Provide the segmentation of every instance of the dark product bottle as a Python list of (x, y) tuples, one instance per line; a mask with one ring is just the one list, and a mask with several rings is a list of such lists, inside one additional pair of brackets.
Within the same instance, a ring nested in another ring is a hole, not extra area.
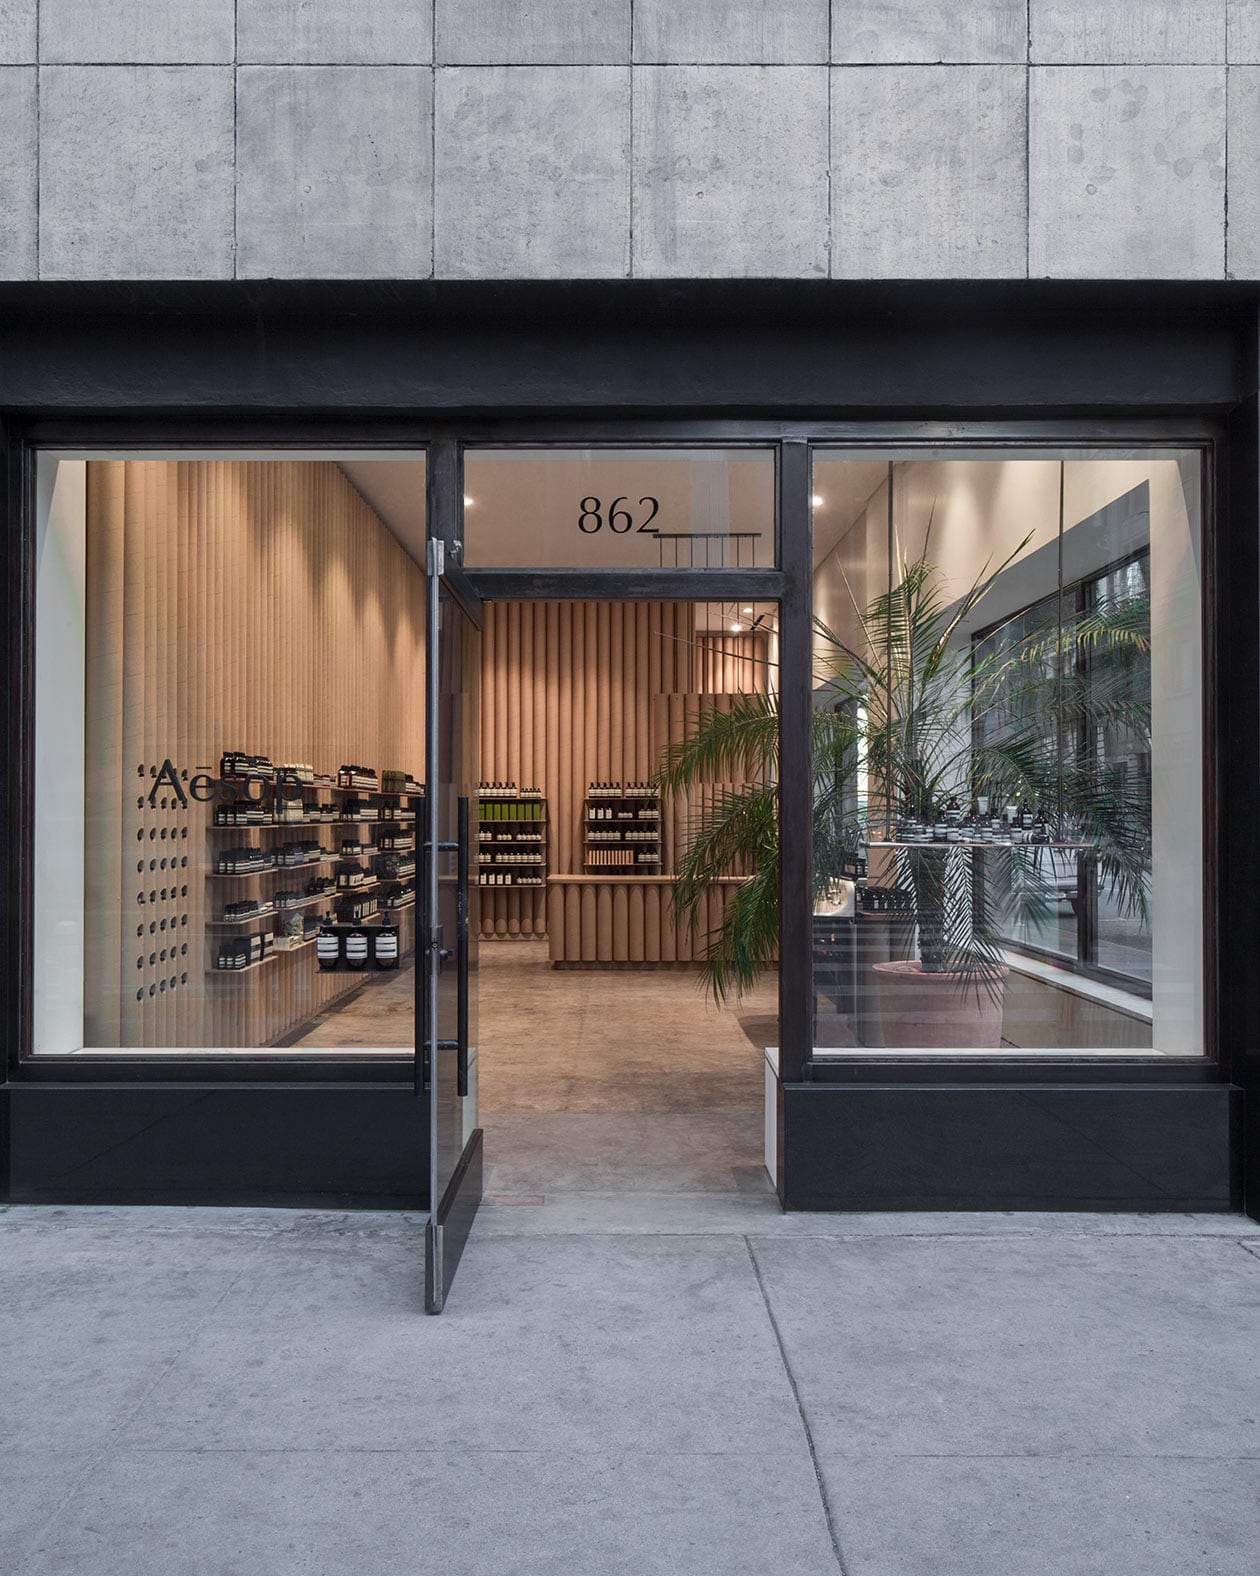
[(319, 967), (325, 970), (332, 970), (337, 967), (340, 956), (340, 942), (338, 932), (330, 927), (323, 927), (318, 934), (316, 944), (316, 954)]
[(397, 967), (399, 954), (399, 934), (398, 927), (394, 925), (381, 925), (373, 934), (373, 956), (376, 967), (380, 969)]
[(345, 955), (347, 966), (353, 969), (361, 969), (367, 964), (369, 949), (369, 938), (366, 932), (360, 929), (350, 931), (345, 938)]

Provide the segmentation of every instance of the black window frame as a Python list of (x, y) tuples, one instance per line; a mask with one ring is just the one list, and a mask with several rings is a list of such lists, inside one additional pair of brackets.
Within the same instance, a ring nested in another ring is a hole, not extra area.
[(2, 416), (8, 471), (9, 704), (5, 726), (18, 787), (5, 804), (11, 861), (6, 896), (17, 929), (17, 969), (0, 977), (10, 1079), (67, 1082), (193, 1081), (207, 1084), (379, 1081), (397, 1076), (379, 1065), (252, 1058), (199, 1063), (154, 1057), (74, 1064), (29, 1056), (31, 986), (33, 691), (33, 482), (38, 449), (259, 450), (426, 450), (436, 531), (452, 544), (461, 539), (462, 452), (469, 447), (775, 447), (777, 569), (750, 571), (590, 571), (475, 570), (468, 576), (483, 598), (699, 599), (776, 601), (781, 609), (781, 747), (783, 758), (808, 760), (812, 613), (812, 461), (816, 451), (1031, 450), (1197, 449), (1203, 463), (1205, 786), (1204, 862), (1204, 1044), (1202, 1056), (1085, 1063), (1076, 1056), (1039, 1053), (1035, 1064), (991, 1058), (973, 1070), (919, 1059), (891, 1063), (886, 1055), (840, 1071), (814, 1063), (811, 1027), (811, 773), (783, 773), (781, 808), (780, 1080), (787, 1083), (854, 1078), (883, 1082), (996, 1082), (1200, 1080), (1228, 1075), (1219, 1053), (1217, 938), (1218, 764), (1220, 748), (1216, 599), (1226, 534), (1219, 533), (1215, 501), (1227, 476), (1226, 425), (1209, 414), (1039, 417), (804, 419), (772, 411), (760, 417), (713, 418), (476, 414), (438, 421), (385, 419), (358, 412), (309, 418), (253, 412), (215, 419), (162, 411), (69, 415), (50, 413)]

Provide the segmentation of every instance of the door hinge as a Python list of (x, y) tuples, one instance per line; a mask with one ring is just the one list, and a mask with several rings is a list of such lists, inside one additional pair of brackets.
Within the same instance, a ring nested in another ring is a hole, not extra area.
[(426, 571), (430, 577), (439, 577), (444, 574), (445, 564), (445, 544), (443, 540), (430, 537), (427, 542)]

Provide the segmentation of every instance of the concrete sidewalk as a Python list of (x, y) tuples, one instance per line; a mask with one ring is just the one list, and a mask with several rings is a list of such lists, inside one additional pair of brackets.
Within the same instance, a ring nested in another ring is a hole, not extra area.
[(0, 1214), (0, 1568), (9, 1576), (437, 1575), (788, 1576), (1251, 1576), (1260, 1561), (1260, 1227), (1236, 1217), (992, 1216), (781, 1217), (762, 1195), (744, 1199), (583, 1196), (485, 1206), (444, 1316), (422, 1315), (422, 1221), (416, 1217), (237, 1210), (12, 1208)]

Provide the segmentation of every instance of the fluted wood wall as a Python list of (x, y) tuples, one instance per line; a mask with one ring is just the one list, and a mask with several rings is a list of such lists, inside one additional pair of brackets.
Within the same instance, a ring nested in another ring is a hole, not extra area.
[(710, 891), (700, 909), (694, 932), (676, 924), (672, 908), (672, 881), (646, 879), (621, 881), (610, 877), (593, 882), (553, 883), (548, 892), (550, 957), (557, 963), (690, 963), (702, 957), (708, 934), (719, 928), (727, 904), (738, 889), (737, 881), (724, 881)]
[[(551, 874), (580, 875), (584, 870), (583, 805), (589, 782), (646, 780), (655, 774), (665, 745), (681, 737), (703, 702), (722, 698), (699, 693), (715, 682), (743, 681), (745, 689), (765, 689), (765, 643), (761, 636), (696, 637), (694, 604), (686, 602), (495, 602), (486, 605), (482, 674), (482, 777), (540, 788), (548, 799)], [(544, 889), (482, 890), (482, 934), (486, 937), (542, 937), (548, 932), (548, 901)], [(668, 871), (693, 804), (665, 805), (663, 868)]]
[(768, 687), (767, 640), (761, 633), (721, 634), (705, 632), (696, 635), (696, 690), (709, 694), (765, 693)]
[[(207, 834), (213, 807), (193, 801), (185, 811), (171, 794), (147, 804), (153, 773), (168, 756), (182, 772), (217, 771), (221, 752), (233, 748), (334, 772), (343, 761), (421, 772), (423, 753), (423, 579), (420, 571), (333, 462), (158, 462), (110, 461), (87, 465), (87, 714), (86, 1041), (128, 1047), (255, 1047), (268, 1045), (355, 986), (358, 976), (318, 972), (312, 947), (237, 977), (205, 973), (222, 932), (207, 932), (204, 923), (229, 901), (265, 890), (267, 878), (228, 882), (207, 880), (215, 846), (235, 841), (232, 833)], [(403, 946), (410, 947), (413, 910), (403, 910)]]

